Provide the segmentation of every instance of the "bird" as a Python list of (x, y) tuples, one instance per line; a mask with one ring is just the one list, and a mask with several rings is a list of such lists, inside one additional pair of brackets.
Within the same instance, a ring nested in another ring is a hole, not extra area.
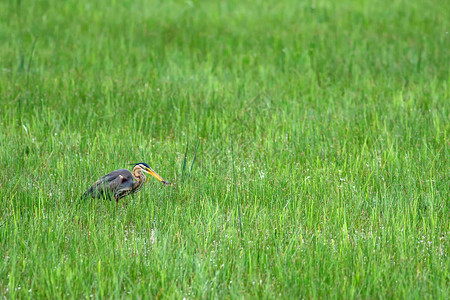
[(166, 181), (151, 168), (148, 164), (142, 162), (134, 165), (133, 170), (131, 171), (127, 169), (121, 169), (110, 172), (99, 179), (90, 187), (85, 191), (82, 198), (105, 198), (110, 200), (113, 199), (117, 201), (122, 198), (130, 194), (135, 193), (141, 189), (146, 180), (144, 173), (150, 174), (151, 175), (164, 184), (171, 184), (167, 181)]

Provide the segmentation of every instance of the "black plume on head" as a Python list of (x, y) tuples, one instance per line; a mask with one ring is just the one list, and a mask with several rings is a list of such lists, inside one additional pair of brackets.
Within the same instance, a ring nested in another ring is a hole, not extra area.
[(143, 162), (139, 163), (138, 163), (134, 166), (139, 165), (143, 165), (148, 168), (149, 168), (151, 167), (147, 164)]

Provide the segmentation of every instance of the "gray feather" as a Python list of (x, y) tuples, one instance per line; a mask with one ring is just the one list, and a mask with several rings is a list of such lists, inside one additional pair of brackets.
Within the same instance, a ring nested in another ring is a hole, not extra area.
[(137, 182), (137, 181), (132, 174), (128, 169), (119, 169), (105, 175), (95, 182), (91, 187), (87, 189), (83, 196), (85, 197), (98, 198), (107, 198), (111, 199), (112, 197), (116, 199), (122, 198), (132, 192), (133, 188)]

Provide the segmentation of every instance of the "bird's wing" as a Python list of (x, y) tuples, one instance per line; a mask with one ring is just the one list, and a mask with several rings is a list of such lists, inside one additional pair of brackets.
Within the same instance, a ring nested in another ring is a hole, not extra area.
[(123, 175), (119, 175), (118, 185), (117, 186), (114, 191), (114, 198), (117, 200), (124, 197), (132, 192), (135, 184), (137, 182), (132, 175), (131, 178), (127, 177), (125, 177), (121, 176)]
[(107, 174), (102, 177), (93, 184), (84, 194), (85, 197), (91, 197), (96, 198), (105, 196), (106, 193), (115, 194), (119, 190), (126, 188), (130, 186), (133, 187), (135, 180), (132, 174), (129, 170), (125, 169), (120, 169)]

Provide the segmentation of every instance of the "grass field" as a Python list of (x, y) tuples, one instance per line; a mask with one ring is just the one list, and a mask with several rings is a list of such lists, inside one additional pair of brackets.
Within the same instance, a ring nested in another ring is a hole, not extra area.
[[(450, 5), (448, 1), (397, 0), (387, 1), (270, 1), (161, 1), (13, 0), (0, 3), (0, 298), (175, 298), (179, 299), (266, 298), (366, 298), (449, 299), (450, 295), (450, 121)], [(174, 186), (164, 186), (152, 178), (141, 192), (117, 203), (98, 200), (79, 200), (84, 190), (101, 175), (143, 160)]]

